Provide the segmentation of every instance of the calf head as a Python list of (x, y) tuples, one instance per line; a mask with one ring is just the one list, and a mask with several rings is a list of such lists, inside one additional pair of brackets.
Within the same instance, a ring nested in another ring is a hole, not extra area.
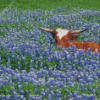
[(52, 36), (55, 40), (56, 41), (61, 41), (59, 42), (63, 41), (63, 39), (67, 38), (69, 40), (73, 41), (77, 39), (78, 37), (79, 36), (73, 34), (78, 34), (82, 32), (83, 32), (89, 28), (89, 27), (83, 30), (77, 30), (63, 29), (59, 28), (55, 29), (49, 29), (36, 26), (38, 27), (38, 28), (43, 30), (47, 32), (49, 32), (53, 35)]

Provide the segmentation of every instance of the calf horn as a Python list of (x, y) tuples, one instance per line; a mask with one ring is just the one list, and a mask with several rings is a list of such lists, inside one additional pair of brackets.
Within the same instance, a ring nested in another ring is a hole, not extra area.
[(85, 31), (90, 27), (85, 28), (87, 29), (81, 30), (74, 30), (70, 33), (74, 34), (77, 34)]
[(41, 29), (47, 32), (53, 32), (53, 30), (51, 29), (44, 28), (36, 26), (37, 27), (40, 29)]

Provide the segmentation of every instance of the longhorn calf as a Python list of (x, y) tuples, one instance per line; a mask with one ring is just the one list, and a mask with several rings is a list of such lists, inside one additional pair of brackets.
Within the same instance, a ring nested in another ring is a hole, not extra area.
[(100, 53), (100, 44), (93, 42), (70, 42), (67, 40), (72, 40), (72, 41), (77, 39), (79, 37), (74, 35), (72, 37), (72, 34), (77, 34), (83, 32), (89, 28), (89, 27), (83, 30), (73, 30), (75, 31), (68, 29), (60, 29), (62, 28), (56, 29), (49, 29), (36, 26), (38, 27), (38, 28), (43, 30), (47, 32), (50, 32), (55, 40), (56, 44), (57, 45), (62, 47), (65, 46), (67, 48), (72, 46), (72, 45), (76, 46), (77, 49), (82, 49), (87, 51), (89, 47), (90, 49), (91, 47), (91, 51), (94, 52), (95, 52), (96, 48), (97, 50), (97, 52)]
[[(72, 47), (72, 45), (76, 46), (77, 49), (82, 49), (87, 51), (89, 47), (90, 49), (91, 47), (91, 51), (94, 52), (95, 52), (96, 49), (99, 54), (100, 52), (100, 44), (93, 42), (72, 42), (66, 41), (64, 46), (67, 48), (70, 47)], [(60, 45), (58, 44), (58, 46), (62, 46)]]
[(61, 41), (63, 37), (69, 38), (68, 39), (73, 41), (77, 39), (79, 37), (73, 34), (78, 34), (87, 30), (89, 27), (85, 28), (87, 29), (81, 30), (77, 30), (63, 29), (60, 28), (56, 29), (49, 29), (36, 26), (38, 27), (38, 28), (43, 30), (47, 32), (50, 32), (52, 35), (54, 39), (56, 34), (56, 38), (58, 35), (58, 37)]

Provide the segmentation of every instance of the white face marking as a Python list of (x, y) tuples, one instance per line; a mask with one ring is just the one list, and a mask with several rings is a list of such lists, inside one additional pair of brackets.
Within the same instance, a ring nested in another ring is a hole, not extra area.
[(64, 36), (68, 34), (69, 30), (63, 29), (59, 28), (61, 29), (56, 29), (57, 33), (58, 31), (57, 35), (60, 39)]

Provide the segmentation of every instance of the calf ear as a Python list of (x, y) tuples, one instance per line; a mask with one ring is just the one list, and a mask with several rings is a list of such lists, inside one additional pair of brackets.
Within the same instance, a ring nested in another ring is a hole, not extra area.
[(75, 40), (79, 37), (77, 36), (71, 36), (70, 40), (74, 41)]
[(89, 27), (85, 28), (87, 29), (81, 30), (74, 30), (70, 33), (74, 34), (77, 34), (85, 31), (88, 30)]

